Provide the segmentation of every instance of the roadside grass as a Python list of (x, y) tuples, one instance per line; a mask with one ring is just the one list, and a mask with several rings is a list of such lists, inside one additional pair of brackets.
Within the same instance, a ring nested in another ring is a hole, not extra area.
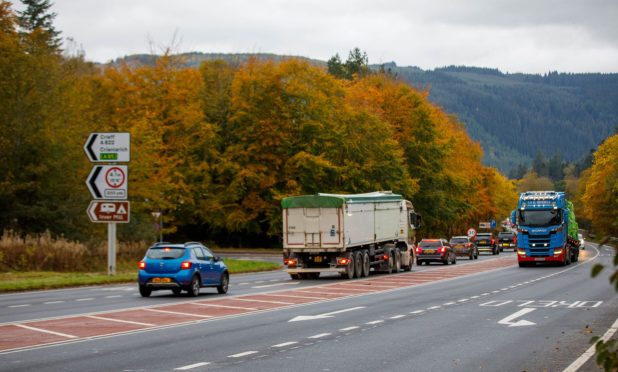
[[(58, 272), (52, 271), (0, 272), (0, 292), (8, 292), (34, 290), (51, 289), (80, 286), (137, 282), (137, 265), (120, 264), (117, 268), (115, 276), (109, 276), (106, 271), (98, 272)], [(282, 266), (274, 262), (255, 261), (232, 259), (226, 259), (224, 260), (231, 274), (276, 270)]]

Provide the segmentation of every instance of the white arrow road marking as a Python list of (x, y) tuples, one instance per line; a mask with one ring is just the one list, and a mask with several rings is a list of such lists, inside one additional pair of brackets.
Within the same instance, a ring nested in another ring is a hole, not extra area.
[(356, 310), (365, 308), (363, 307), (353, 307), (355, 308), (350, 308), (336, 311), (317, 315), (309, 316), (298, 316), (288, 321), (289, 322), (294, 322), (299, 321), (310, 320), (321, 319), (330, 318), (337, 314)]
[(531, 325), (535, 325), (536, 323), (522, 319), (515, 322), (512, 321), (519, 317), (536, 310), (535, 308), (525, 308), (500, 320), (497, 324), (502, 324), (510, 326), (508, 327), (524, 326)]

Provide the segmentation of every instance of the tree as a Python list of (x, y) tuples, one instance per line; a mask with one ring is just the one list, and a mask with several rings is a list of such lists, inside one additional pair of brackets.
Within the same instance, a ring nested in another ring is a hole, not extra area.
[(343, 79), (347, 79), (348, 75), (345, 66), (344, 66), (338, 53), (336, 55), (330, 58), (327, 62), (327, 67), (328, 73), (338, 78)]
[(46, 44), (51, 50), (59, 51), (61, 44), (60, 32), (56, 30), (53, 25), (53, 21), (57, 14), (49, 11), (53, 4), (48, 0), (21, 0), (26, 7), (23, 11), (18, 12), (19, 23), (24, 32), (33, 36), (37, 39)]
[(327, 67), (328, 73), (338, 78), (350, 80), (363, 77), (371, 73), (368, 64), (368, 58), (366, 53), (361, 51), (358, 47), (350, 51), (347, 60), (343, 64), (338, 53), (327, 61)]

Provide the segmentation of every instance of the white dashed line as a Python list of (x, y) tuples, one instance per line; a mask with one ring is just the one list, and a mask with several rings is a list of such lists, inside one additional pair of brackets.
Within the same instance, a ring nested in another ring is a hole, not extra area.
[(504, 288), (500, 289), (501, 291), (505, 291), (509, 289), (510, 288)]
[(289, 342), (288, 342), (277, 344), (278, 345), (273, 345), (270, 347), (276, 348), (280, 348), (296, 344), (299, 342), (293, 341)]
[(94, 300), (94, 298), (80, 298), (82, 299), (77, 299), (74, 301), (78, 302), (87, 301)]
[(476, 295), (478, 296), (471, 296), (471, 299), (476, 299), (480, 297), (481, 296)]
[(14, 305), (8, 306), (9, 308), (13, 308), (28, 307), (32, 305), (29, 304), (23, 304), (19, 305)]
[(187, 370), (196, 368), (211, 364), (208, 362), (199, 362), (201, 363), (196, 363), (194, 364), (176, 368), (173, 370)]
[(340, 329), (338, 330), (344, 332), (360, 328), (357, 326), (351, 326), (349, 327), (348, 327)]
[(331, 333), (321, 333), (323, 334), (319, 334), (307, 337), (310, 339), (316, 339), (326, 337), (331, 335)]
[(44, 304), (52, 304), (63, 303), (66, 301), (51, 301), (47, 302), (44, 302)]
[(258, 353), (258, 351), (247, 351), (245, 352), (239, 353), (237, 354), (229, 355), (228, 358), (238, 358), (254, 354)]
[(405, 317), (405, 315), (398, 315), (390, 317), (390, 319), (399, 319)]
[(377, 324), (382, 323), (385, 321), (383, 320), (375, 320), (377, 321), (373, 321), (365, 323), (367, 325), (373, 325)]
[(426, 309), (428, 310), (433, 310), (438, 309), (442, 306), (437, 305), (439, 306), (433, 306)]
[(448, 306), (453, 305), (456, 303), (454, 302), (446, 302), (448, 303), (444, 303), (443, 306)]
[(410, 314), (419, 314), (424, 312), (424, 310), (418, 310), (410, 312)]
[(112, 295), (108, 296), (105, 296), (105, 298), (119, 298), (124, 296), (122, 295)]
[(491, 293), (497, 293), (501, 292), (498, 290), (494, 290), (496, 291), (492, 291)]
[(456, 302), (459, 302), (461, 303), (469, 301), (469, 299), (461, 299)]
[(491, 294), (489, 293), (485, 292), (487, 293), (483, 293), (479, 296), (485, 296)]

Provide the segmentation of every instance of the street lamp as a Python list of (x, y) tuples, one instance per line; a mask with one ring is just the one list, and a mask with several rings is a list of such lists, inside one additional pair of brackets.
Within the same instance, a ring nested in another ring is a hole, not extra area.
[(151, 213), (155, 220), (156, 223), (159, 219), (159, 218), (161, 219), (160, 224), (157, 224), (159, 229), (159, 242), (162, 242), (162, 236), (163, 222), (162, 213), (160, 211), (154, 212)]

